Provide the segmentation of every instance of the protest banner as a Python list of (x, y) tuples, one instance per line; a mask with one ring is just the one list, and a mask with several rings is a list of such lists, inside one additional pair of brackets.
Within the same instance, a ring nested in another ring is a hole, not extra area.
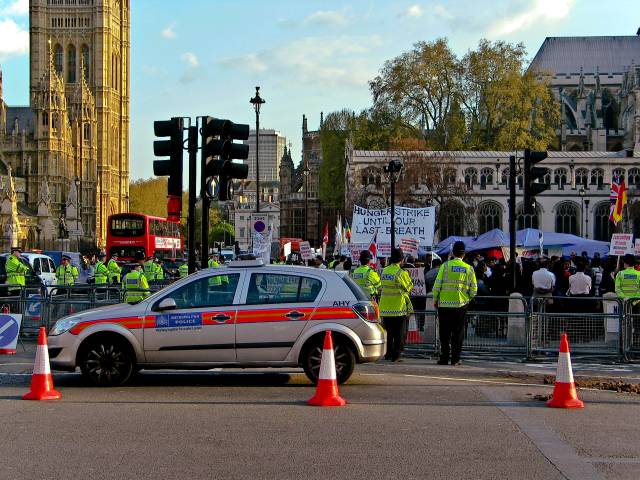
[(633, 253), (634, 249), (633, 240), (633, 234), (621, 233), (614, 233), (612, 236), (610, 246), (610, 255), (615, 256), (623, 256), (628, 253)]
[(422, 297), (426, 296), (426, 289), (424, 272), (424, 268), (411, 268), (406, 270), (409, 274), (413, 282), (414, 287), (410, 295), (412, 297)]
[(271, 232), (265, 235), (260, 233), (255, 232), (253, 236), (253, 253), (256, 259), (262, 259), (265, 264), (269, 264), (271, 259), (271, 244), (272, 236)]
[(419, 240), (412, 238), (402, 238), (400, 243), (400, 247), (405, 256), (410, 256), (416, 258), (418, 257)]
[[(416, 208), (395, 207), (395, 228), (397, 245), (401, 242), (403, 238), (417, 239), (422, 246), (432, 246), (435, 226), (435, 207)], [(369, 243), (378, 231), (377, 243), (382, 244), (391, 244), (391, 209), (373, 210), (354, 206), (352, 226), (352, 243)]]
[(640, 255), (640, 239), (636, 239), (635, 241), (634, 250), (634, 254), (636, 255)]
[(311, 251), (310, 243), (307, 241), (302, 241), (304, 242), (300, 242), (300, 250), (301, 258), (304, 260), (309, 260), (314, 258), (314, 255), (312, 249)]

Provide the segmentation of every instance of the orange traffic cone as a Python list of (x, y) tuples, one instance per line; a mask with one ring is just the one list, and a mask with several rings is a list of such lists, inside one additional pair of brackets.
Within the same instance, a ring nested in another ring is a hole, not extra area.
[(54, 389), (50, 368), (47, 346), (47, 338), (45, 328), (41, 327), (39, 331), (38, 342), (35, 359), (30, 392), (23, 396), (23, 400), (53, 400), (61, 398), (61, 394)]
[(325, 335), (318, 382), (315, 395), (307, 401), (308, 405), (317, 406), (344, 406), (348, 402), (339, 395), (339, 392), (336, 377), (335, 361), (331, 331), (327, 330)]
[(421, 336), (419, 332), (415, 315), (411, 314), (409, 320), (408, 329), (406, 339), (406, 343), (411, 344), (421, 343)]
[(556, 381), (552, 398), (547, 403), (547, 407), (564, 408), (584, 408), (584, 403), (578, 399), (572, 371), (568, 339), (566, 333), (562, 333), (557, 369)]

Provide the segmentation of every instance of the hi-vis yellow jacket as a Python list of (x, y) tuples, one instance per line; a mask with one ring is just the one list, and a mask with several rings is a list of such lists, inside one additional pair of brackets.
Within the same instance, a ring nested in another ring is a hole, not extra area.
[(389, 317), (396, 316), (405, 316), (412, 312), (412, 306), (409, 294), (413, 288), (413, 283), (408, 272), (402, 269), (399, 264), (391, 264), (382, 270), (381, 283), (381, 294), (379, 306), (380, 310), (380, 315)]
[(446, 262), (440, 267), (432, 292), (434, 303), (437, 303), (438, 307), (445, 308), (461, 308), (467, 305), (477, 293), (477, 285), (475, 273), (472, 267), (460, 259), (456, 258)]

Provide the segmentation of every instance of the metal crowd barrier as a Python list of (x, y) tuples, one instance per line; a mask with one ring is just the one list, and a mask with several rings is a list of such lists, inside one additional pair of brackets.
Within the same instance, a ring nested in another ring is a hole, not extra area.
[[(465, 326), (465, 350), (470, 351), (507, 354), (525, 354), (527, 350), (528, 313), (527, 302), (523, 297), (484, 296), (477, 297), (467, 310)], [(440, 345), (437, 310), (433, 306), (433, 297), (427, 296), (424, 310), (416, 310), (409, 318), (409, 323), (407, 331), (406, 346), (409, 351), (418, 351), (438, 353), (440, 349)]]
[(622, 336), (624, 355), (625, 360), (632, 360), (640, 358), (640, 298), (635, 298), (633, 299), (627, 299), (624, 303), (624, 313), (625, 323)]
[(528, 358), (533, 359), (557, 354), (559, 347), (561, 333), (567, 332), (572, 354), (580, 355), (612, 356), (624, 357), (622, 338), (625, 327), (625, 319), (623, 313), (623, 303), (615, 296), (610, 298), (584, 297), (533, 297), (530, 302), (530, 321)]

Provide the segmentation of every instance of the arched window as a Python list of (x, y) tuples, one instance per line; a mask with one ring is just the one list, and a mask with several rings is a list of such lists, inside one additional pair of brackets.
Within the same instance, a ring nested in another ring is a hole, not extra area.
[(454, 168), (448, 167), (443, 169), (443, 177), (445, 185), (454, 185), (456, 182), (456, 169)]
[(601, 202), (595, 206), (593, 216), (594, 214), (594, 236), (595, 240), (606, 241), (610, 241), (612, 232), (610, 219), (610, 209), (611, 207), (610, 202)]
[(584, 168), (580, 168), (576, 170), (576, 185), (579, 189), (581, 187), (587, 190), (588, 186), (588, 179), (589, 173), (587, 169)]
[(531, 228), (535, 229), (539, 228), (541, 211), (539, 206), (540, 205), (536, 204), (535, 214), (524, 214), (524, 206), (522, 203), (517, 206), (516, 211), (517, 225), (517, 229), (520, 230), (527, 228)]
[(493, 174), (494, 170), (493, 169), (489, 167), (484, 167), (480, 172), (480, 188), (485, 190), (487, 185), (493, 185)]
[(464, 234), (464, 207), (458, 202), (452, 200), (441, 205), (440, 210), (439, 224), (440, 238), (444, 239), (450, 236), (455, 235), (460, 236)]
[(628, 175), (628, 185), (631, 186), (640, 187), (640, 169), (636, 168), (633, 168), (629, 170)]
[(563, 233), (577, 235), (579, 234), (578, 229), (578, 206), (572, 202), (562, 202), (556, 206), (555, 229), (557, 233)]
[(491, 201), (487, 201), (482, 203), (481, 203), (478, 209), (478, 234), (482, 234), (494, 229), (502, 229), (502, 208), (499, 203)]
[(375, 184), (377, 188), (381, 188), (381, 186), (382, 180), (380, 175), (376, 175), (375, 180)]
[(509, 167), (507, 167), (503, 169), (501, 178), (501, 182), (503, 185), (507, 185), (509, 180)]
[(54, 48), (54, 62), (55, 70), (58, 75), (62, 75), (63, 71), (63, 50), (61, 45), (57, 44), (56, 44)]
[(567, 172), (565, 168), (559, 168), (555, 170), (554, 175), (554, 182), (558, 187), (558, 189), (564, 189), (564, 188), (567, 183)]
[(477, 185), (478, 181), (478, 173), (476, 169), (474, 168), (467, 168), (464, 173), (466, 187), (470, 189), (475, 185)]
[(604, 170), (600, 168), (596, 168), (591, 171), (591, 179), (590, 184), (596, 186), (597, 190), (602, 190), (604, 187)]
[(549, 185), (551, 184), (551, 171), (550, 169), (546, 169), (546, 173), (545, 174), (543, 178), (542, 176), (542, 183)]
[(617, 168), (612, 171), (612, 179), (615, 179), (617, 176), (619, 180), (620, 180), (624, 179), (625, 175), (625, 169), (621, 168)]
[(69, 45), (67, 52), (67, 79), (68, 83), (76, 83), (76, 73), (77, 67), (76, 62), (77, 64), (76, 57), (76, 49), (74, 45)]
[(84, 45), (83, 45), (81, 50), (84, 72), (83, 70), (85, 82), (89, 82), (90, 78), (90, 55), (89, 48), (86, 44)]

